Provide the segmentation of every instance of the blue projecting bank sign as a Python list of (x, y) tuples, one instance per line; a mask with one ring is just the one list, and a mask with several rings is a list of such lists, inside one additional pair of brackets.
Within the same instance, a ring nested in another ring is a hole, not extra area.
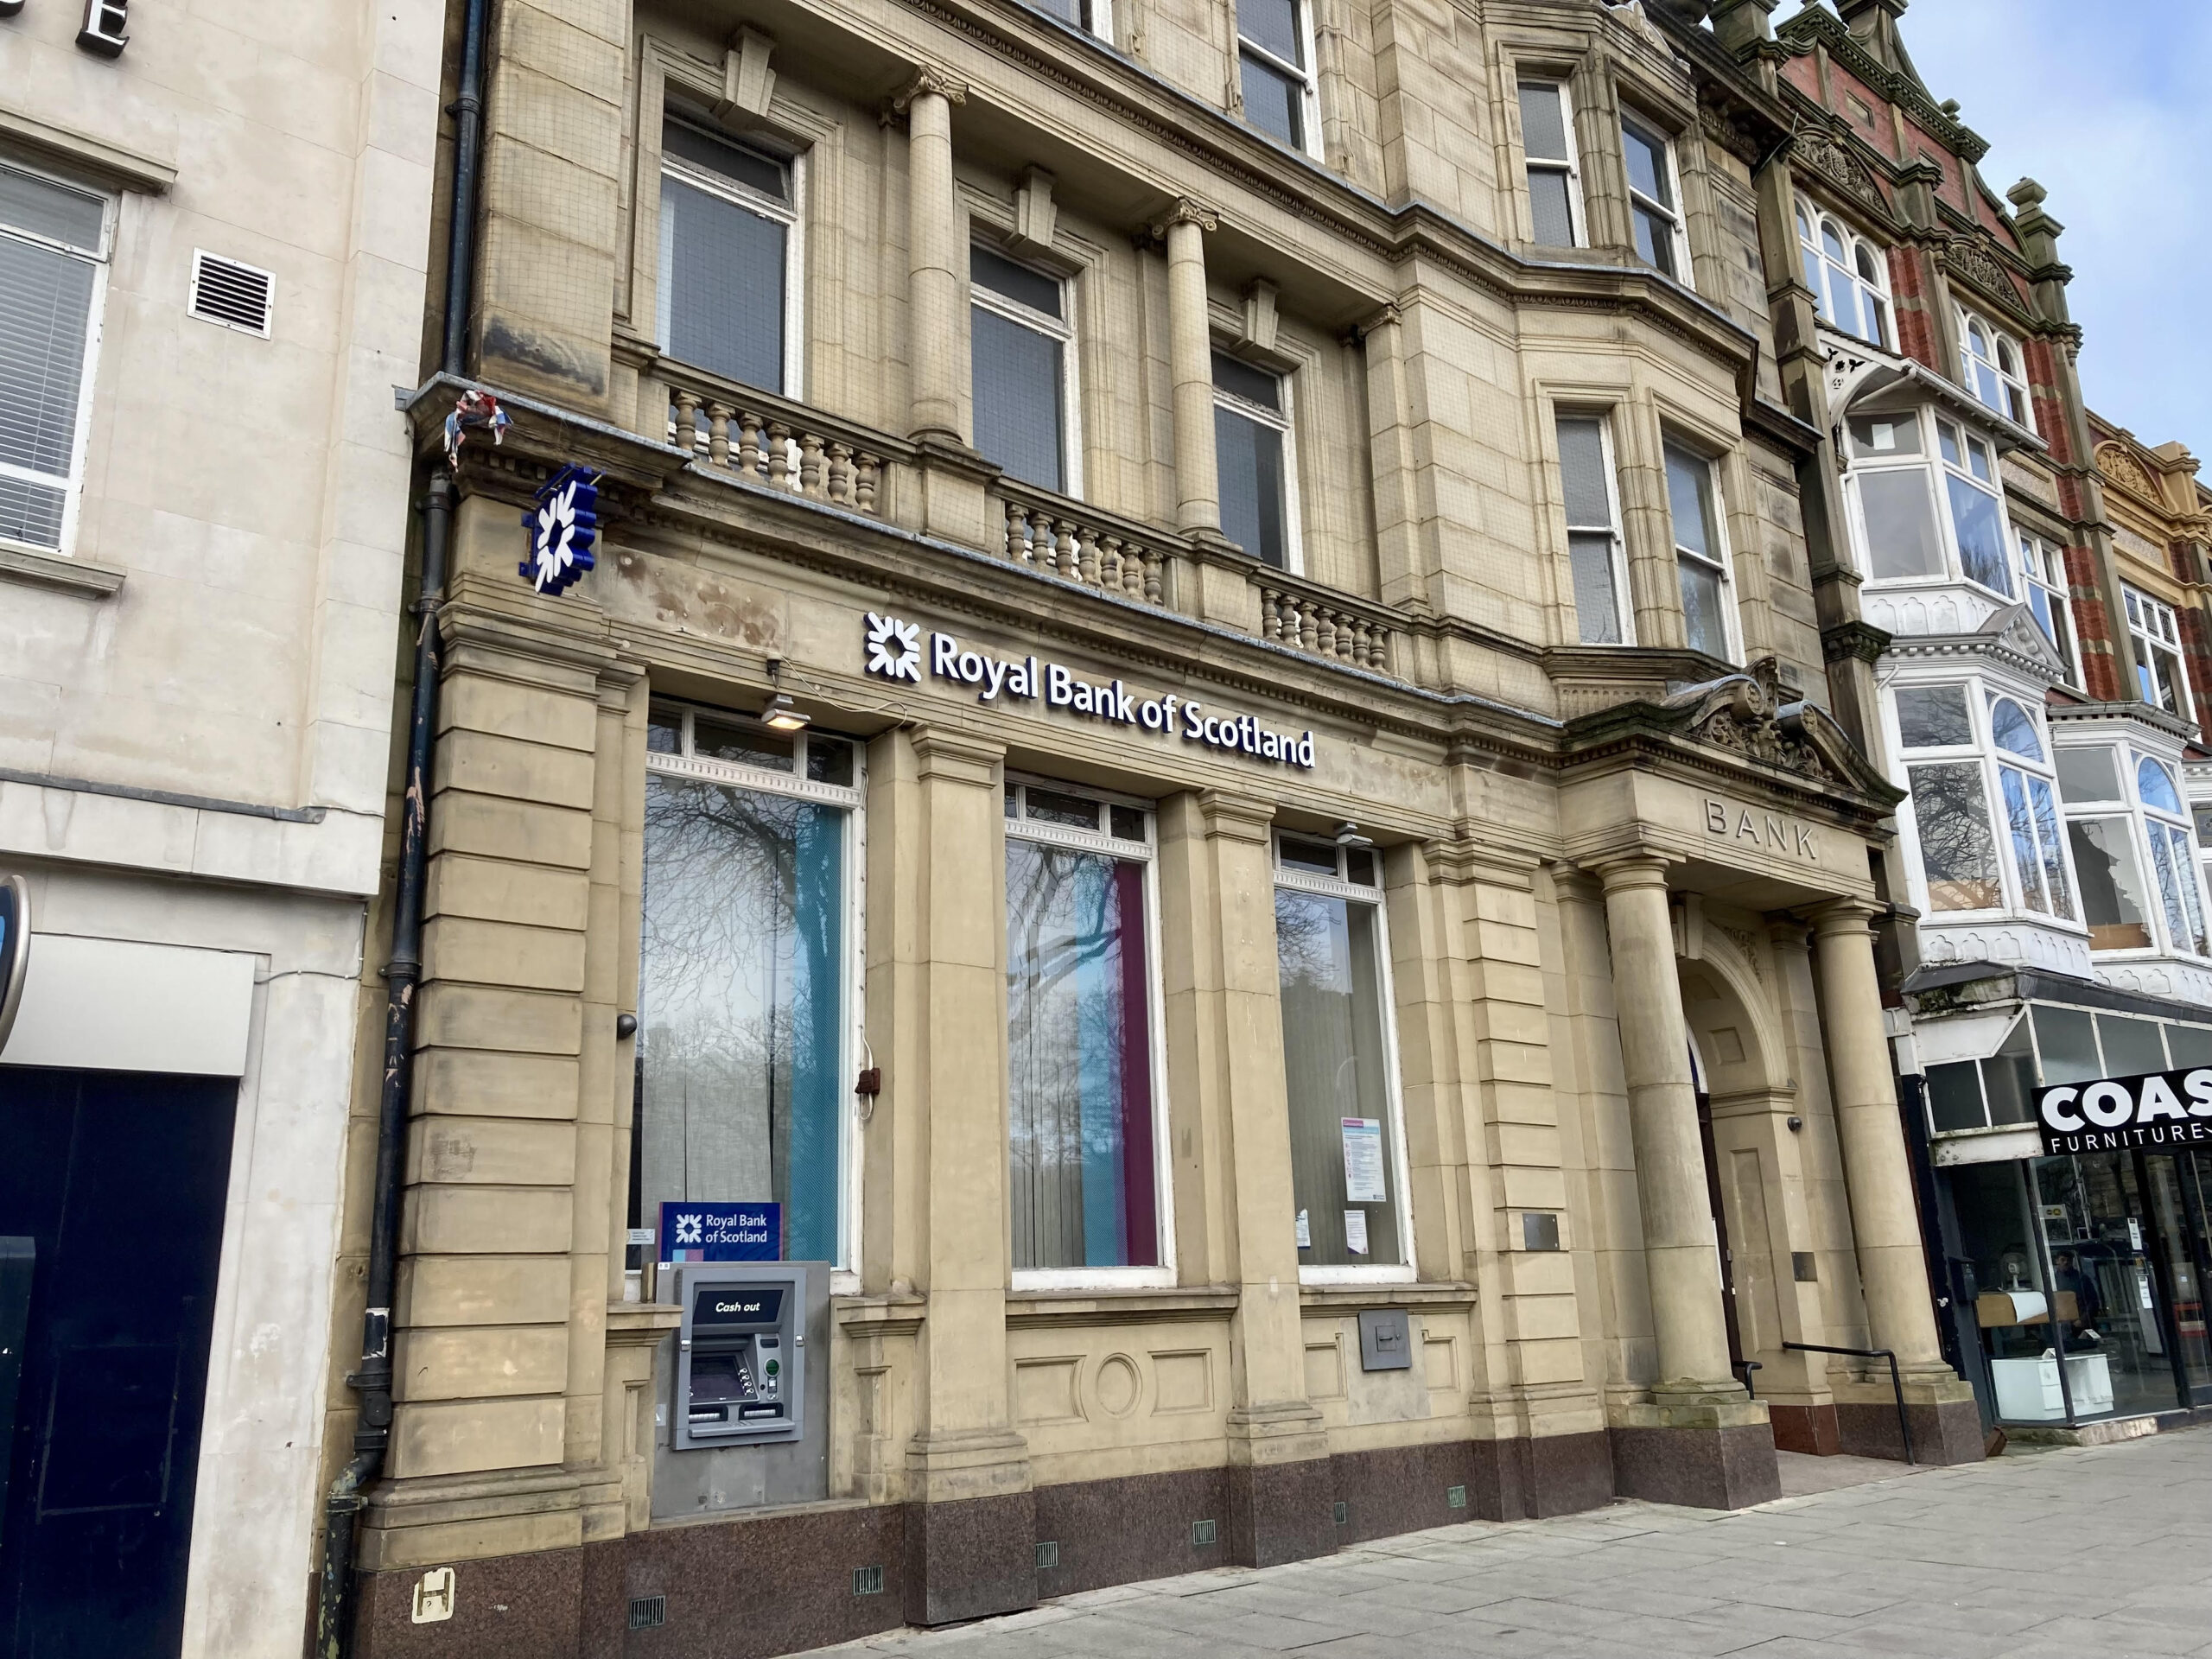
[(782, 1260), (783, 1239), (781, 1206), (776, 1203), (673, 1201), (661, 1204), (658, 1259), (664, 1262), (771, 1262)]

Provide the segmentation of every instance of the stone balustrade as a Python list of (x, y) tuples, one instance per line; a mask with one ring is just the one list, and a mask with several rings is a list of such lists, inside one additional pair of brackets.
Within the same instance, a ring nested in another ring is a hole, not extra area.
[(674, 382), (670, 385), (668, 440), (709, 467), (814, 499), (873, 516), (884, 516), (887, 442), (785, 402)]
[(1020, 488), (1001, 481), (1006, 529), (1005, 554), (1009, 561), (1055, 574), (1070, 582), (1155, 606), (1165, 605), (1168, 555), (1155, 537), (1141, 538), (1127, 526), (1046, 493)]
[(1366, 609), (1320, 590), (1294, 586), (1277, 571), (1253, 577), (1261, 599), (1261, 636), (1288, 647), (1380, 673), (1389, 674), (1392, 629)]

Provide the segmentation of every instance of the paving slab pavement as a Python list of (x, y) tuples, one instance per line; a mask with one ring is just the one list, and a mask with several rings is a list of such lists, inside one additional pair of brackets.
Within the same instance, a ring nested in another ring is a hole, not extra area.
[(1911, 1469), (1858, 1459), (1790, 1459), (1781, 1499), (1747, 1511), (1723, 1513), (1630, 1502), (1554, 1521), (1465, 1524), (1353, 1545), (1323, 1559), (1265, 1569), (1221, 1569), (1065, 1597), (1022, 1613), (940, 1630), (895, 1631), (817, 1654), (925, 1656), (926, 1659), (1243, 1659), (1294, 1653), (1304, 1659), (1712, 1659), (1738, 1654), (1764, 1659), (2134, 1659), (2134, 1656), (2212, 1655), (2212, 1431), (2198, 1429), (2106, 1446), (2031, 1452), (1956, 1469)]

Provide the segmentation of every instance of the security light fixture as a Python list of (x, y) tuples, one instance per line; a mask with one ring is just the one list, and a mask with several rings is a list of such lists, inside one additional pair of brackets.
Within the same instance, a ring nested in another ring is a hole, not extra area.
[(1371, 839), (1361, 835), (1356, 823), (1351, 821), (1344, 821), (1337, 826), (1334, 837), (1337, 845), (1344, 848), (1372, 848), (1375, 844)]
[(762, 721), (770, 729), (785, 733), (797, 733), (810, 724), (810, 716), (798, 708), (791, 697), (781, 690), (779, 681), (783, 661), (780, 658), (769, 658), (766, 664), (772, 685), (777, 688), (761, 715)]

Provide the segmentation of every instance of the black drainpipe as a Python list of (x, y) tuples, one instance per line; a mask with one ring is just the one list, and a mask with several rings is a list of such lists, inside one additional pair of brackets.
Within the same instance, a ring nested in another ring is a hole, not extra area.
[[(439, 674), (436, 616), (442, 597), (455, 486), (448, 468), (435, 467), (423, 507), (423, 560), (414, 613), (417, 627), (402, 804), (401, 837), (386, 977), (388, 995), (360, 1370), (346, 1379), (359, 1397), (353, 1458), (327, 1492), (315, 1648), (318, 1659), (344, 1659), (353, 1651), (358, 1578), (355, 1536), (365, 1488), (382, 1467), (389, 1440), (392, 1411), (391, 1313), (402, 1188), (401, 1154), (408, 1116), (414, 995), (421, 974), (423, 891), (426, 876), (428, 782), (433, 754)], [(475, 245), (476, 191), (481, 130), (481, 82), (486, 0), (467, 0), (455, 127), (441, 371), (454, 377), (463, 373)]]

